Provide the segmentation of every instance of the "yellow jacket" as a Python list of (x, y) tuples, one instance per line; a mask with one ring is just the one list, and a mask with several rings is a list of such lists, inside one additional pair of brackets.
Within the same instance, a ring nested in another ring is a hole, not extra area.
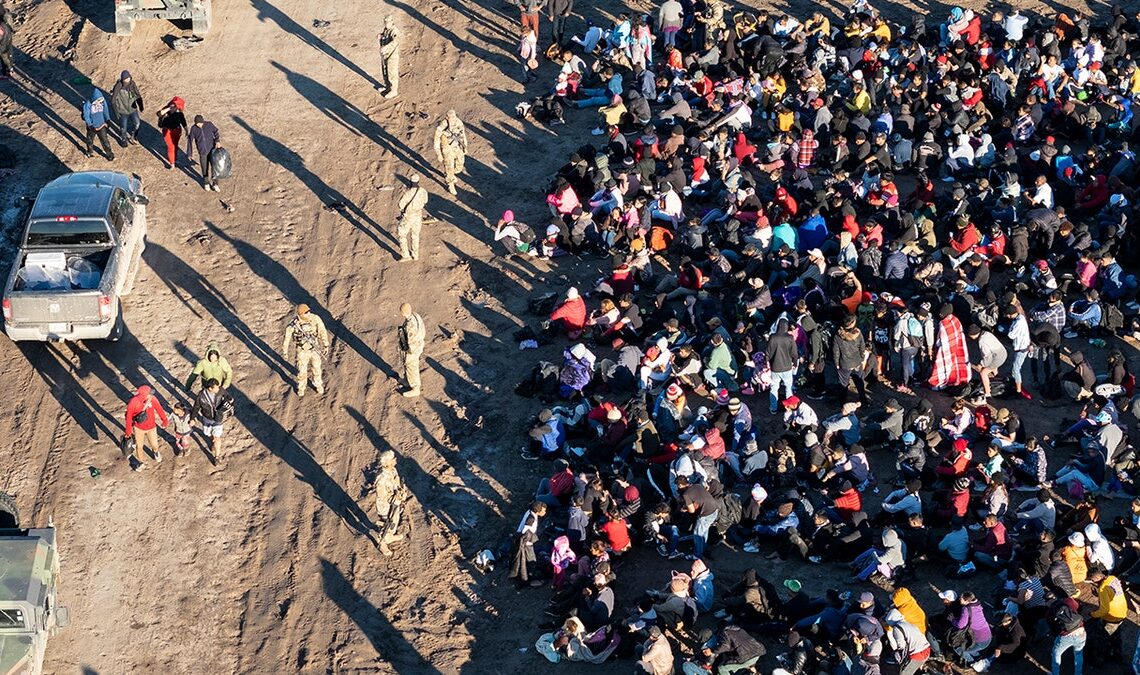
[(1063, 558), (1070, 571), (1074, 585), (1079, 584), (1087, 580), (1088, 569), (1086, 559), (1086, 548), (1069, 545), (1062, 549)]
[(927, 623), (926, 616), (924, 611), (907, 588), (900, 588), (893, 593), (892, 602), (894, 606), (903, 616), (906, 621), (918, 628), (921, 633), (925, 634), (927, 631)]
[(1098, 592), (1099, 606), (1091, 615), (1092, 618), (1102, 619), (1108, 622), (1120, 622), (1127, 618), (1128, 610), (1127, 598), (1124, 593), (1122, 585), (1117, 577), (1109, 575), (1103, 579), (1099, 586)]

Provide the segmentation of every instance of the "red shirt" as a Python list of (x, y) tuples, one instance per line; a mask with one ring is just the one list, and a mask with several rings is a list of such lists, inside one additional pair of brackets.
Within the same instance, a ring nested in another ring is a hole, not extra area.
[(853, 514), (862, 510), (861, 505), (861, 495), (853, 488), (837, 496), (834, 502), (835, 508), (839, 511), (844, 520), (849, 522)]
[(556, 473), (549, 478), (549, 490), (551, 495), (561, 498), (570, 494), (575, 489), (575, 481), (573, 472), (568, 469), (567, 470)]
[(584, 301), (580, 297), (572, 300), (568, 300), (559, 305), (550, 316), (551, 321), (562, 320), (568, 330), (582, 330), (585, 326), (587, 315), (587, 310)]
[(623, 519), (609, 520), (599, 528), (604, 535), (611, 550), (618, 552), (622, 552), (631, 548), (631, 541), (629, 535), (628, 526)]
[(970, 250), (978, 244), (980, 240), (978, 232), (974, 225), (971, 223), (964, 228), (956, 233), (952, 238), (950, 242), (950, 246), (956, 253), (960, 254)]
[[(125, 433), (130, 436), (136, 428), (143, 431), (149, 431), (155, 429), (161, 420), (161, 427), (166, 427), (168, 423), (166, 414), (158, 400), (152, 395), (150, 387), (139, 387), (139, 392), (128, 402), (125, 419)], [(146, 413), (145, 420), (136, 422), (135, 418), (145, 411)]]

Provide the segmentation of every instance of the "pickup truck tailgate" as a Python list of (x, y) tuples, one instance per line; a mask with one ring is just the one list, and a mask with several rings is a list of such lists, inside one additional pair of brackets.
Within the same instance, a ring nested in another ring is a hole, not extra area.
[(11, 293), (8, 298), (11, 306), (12, 323), (53, 323), (57, 322), (76, 323), (100, 323), (100, 293), (94, 290), (89, 292), (68, 291), (63, 293), (26, 291)]

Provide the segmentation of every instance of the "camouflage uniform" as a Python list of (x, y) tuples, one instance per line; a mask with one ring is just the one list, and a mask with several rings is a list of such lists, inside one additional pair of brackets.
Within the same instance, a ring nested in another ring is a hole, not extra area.
[(437, 158), (442, 163), (449, 192), (454, 196), (456, 193), (455, 183), (457, 173), (461, 173), (464, 169), (465, 156), (468, 148), (468, 144), (464, 125), (459, 119), (454, 110), (449, 110), (444, 119), (439, 122), (436, 129), (434, 139), (434, 146)]
[(402, 394), (407, 397), (419, 396), (420, 391), (420, 371), (419, 360), (424, 348), (426, 331), (422, 317), (410, 311), (410, 306), (405, 305), (404, 320), (399, 329), (399, 344), (403, 362), (405, 378), (409, 388)]
[(286, 328), (283, 347), (284, 356), (288, 359), (290, 345), (296, 345), (296, 358), (297, 376), (296, 383), (298, 396), (304, 397), (311, 369), (313, 386), (319, 395), (324, 393), (322, 374), (323, 353), (327, 353), (329, 346), (329, 338), (325, 327), (321, 319), (310, 312), (307, 305), (302, 304), (297, 306), (297, 314)]
[(386, 90), (382, 96), (387, 99), (394, 98), (398, 95), (399, 75), (399, 46), (400, 36), (393, 19), (389, 16), (385, 18), (384, 29), (378, 37), (378, 43), (380, 47), (383, 86)]
[(428, 200), (428, 191), (419, 185), (419, 176), (412, 176), (412, 185), (402, 196), (399, 202), (400, 215), (398, 219), (397, 232), (401, 253), (401, 260), (417, 260), (419, 256), (419, 246), (420, 232), (423, 222), (424, 209)]
[(402, 504), (406, 496), (406, 489), (396, 469), (396, 457), (394, 452), (388, 450), (380, 454), (380, 470), (375, 482), (377, 512), (380, 523), (381, 536), (379, 546), (382, 553), (388, 557), (392, 554), (387, 544), (402, 540), (404, 536), (397, 533), (402, 513)]

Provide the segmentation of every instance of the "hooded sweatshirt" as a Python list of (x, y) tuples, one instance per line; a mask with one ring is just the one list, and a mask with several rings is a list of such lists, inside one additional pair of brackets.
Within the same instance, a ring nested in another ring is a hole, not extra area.
[(153, 389), (149, 386), (143, 385), (138, 388), (136, 395), (131, 398), (127, 405), (125, 420), (125, 433), (130, 436), (136, 428), (141, 431), (149, 431), (155, 429), (160, 420), (162, 426), (166, 427), (168, 423), (167, 416), (157, 398), (151, 397)]
[(790, 371), (795, 369), (798, 358), (798, 351), (795, 341), (788, 332), (788, 323), (786, 319), (780, 319), (773, 334), (769, 339), (766, 354), (771, 371), (777, 373)]
[(913, 625), (925, 634), (927, 631), (927, 619), (924, 611), (907, 588), (899, 588), (892, 596), (892, 602), (895, 608), (899, 611), (906, 622)]
[(111, 105), (116, 116), (123, 117), (136, 111), (143, 112), (143, 101), (139, 90), (129, 71), (123, 70), (120, 79), (115, 85), (111, 93)]
[(107, 102), (102, 91), (97, 88), (94, 88), (90, 97), (83, 105), (83, 121), (89, 128), (98, 129), (107, 125), (109, 121), (109, 112)]
[[(202, 377), (203, 383), (207, 380), (214, 379), (218, 381), (223, 389), (229, 388), (233, 374), (232, 369), (225, 357), (221, 355), (220, 349), (216, 343), (210, 343), (207, 347), (205, 357), (199, 360), (195, 366), (185, 385), (187, 390), (191, 390), (194, 382), (198, 377)], [(210, 355), (215, 353), (218, 357), (217, 361), (210, 361)]]

